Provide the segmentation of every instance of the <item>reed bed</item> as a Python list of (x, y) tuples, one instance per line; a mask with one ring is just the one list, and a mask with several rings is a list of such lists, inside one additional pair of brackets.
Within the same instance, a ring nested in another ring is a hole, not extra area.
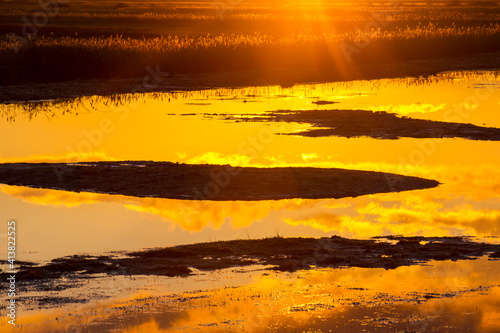
[(105, 37), (77, 38), (73, 37), (51, 38), (43, 37), (26, 40), (11, 39), (7, 41), (0, 41), (0, 52), (49, 49), (76, 49), (89, 52), (110, 52), (148, 54), (168, 52), (176, 52), (182, 50), (190, 50), (226, 48), (233, 49), (245, 47), (289, 46), (293, 45), (318, 44), (334, 45), (341, 43), (349, 43), (355, 45), (369, 41), (374, 43), (384, 41), (411, 41), (456, 38), (474, 38), (478, 39), (496, 36), (500, 33), (500, 24), (492, 24), (488, 26), (464, 27), (439, 27), (431, 23), (423, 26), (399, 28), (393, 31), (385, 31), (381, 29), (359, 30), (343, 33), (337, 33), (333, 32), (320, 34), (312, 34), (308, 31), (284, 36), (274, 36), (266, 34), (257, 33), (249, 35), (233, 34), (208, 35), (195, 37), (183, 36), (164, 36), (146, 39), (134, 39), (120, 35)]
[[(465, 10), (461, 8), (452, 9), (432, 8), (424, 10), (420, 8), (407, 8), (395, 10), (387, 10), (382, 7), (375, 9), (365, 8), (361, 11), (356, 11), (344, 9), (338, 9), (330, 10), (326, 9), (316, 10), (274, 9), (250, 8), (237, 6), (233, 7), (228, 6), (223, 14), (223, 19), (230, 21), (264, 21), (295, 22), (299, 21), (316, 22), (365, 22), (379, 15), (392, 22), (426, 22), (430, 21), (447, 23), (474, 22), (491, 22), (500, 20), (500, 13), (498, 6), (490, 10), (469, 8)], [(115, 23), (121, 20), (126, 22), (133, 21), (142, 23), (146, 22), (189, 21), (220, 21), (221, 18), (216, 6), (217, 2), (209, 3), (205, 8), (198, 8), (190, 10), (174, 10), (135, 12), (110, 12), (62, 11), (52, 18), (55, 22), (70, 19), (74, 22), (81, 20), (110, 20)], [(32, 16), (33, 12), (18, 10), (12, 10), (0, 11), (0, 17), (9, 20)], [(219, 2), (223, 5), (224, 1)]]
[(0, 61), (9, 66), (9, 72), (3, 75), (3, 84), (38, 80), (42, 82), (94, 78), (106, 79), (118, 77), (139, 77), (145, 74), (145, 67), (159, 65), (164, 72), (175, 73), (196, 73), (250, 69), (310, 67), (318, 69), (335, 66), (370, 65), (385, 62), (436, 57), (447, 57), (462, 54), (496, 51), (500, 49), (500, 27), (499, 23), (472, 27), (451, 25), (442, 27), (436, 24), (430, 23), (425, 25), (398, 27), (394, 29), (359, 29), (343, 32), (315, 33), (308, 31), (278, 36), (264, 33), (244, 34), (226, 34), (194, 36), (176, 36), (170, 35), (151, 38), (131, 38), (120, 35), (82, 38), (68, 36), (57, 38), (43, 37), (20, 40), (11, 38), (0, 41)]

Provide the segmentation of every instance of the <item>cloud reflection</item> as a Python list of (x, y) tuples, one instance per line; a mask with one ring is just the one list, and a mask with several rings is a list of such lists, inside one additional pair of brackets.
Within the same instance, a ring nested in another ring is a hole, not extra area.
[(409, 331), (424, 331), (432, 327), (452, 327), (457, 331), (494, 332), (499, 329), (500, 289), (497, 278), (500, 271), (500, 263), (482, 258), (478, 260), (434, 262), (430, 265), (401, 267), (392, 270), (359, 268), (312, 270), (290, 274), (282, 273), (271, 273), (255, 277), (253, 282), (241, 286), (173, 294), (152, 295), (139, 293), (129, 298), (116, 299), (105, 302), (96, 302), (82, 306), (77, 315), (71, 315), (64, 308), (45, 315), (43, 319), (38, 315), (24, 315), (18, 320), (29, 329), (35, 323), (40, 332), (53, 332), (63, 328), (67, 330), (89, 324), (98, 329), (112, 323), (119, 323), (123, 332), (171, 332), (201, 329), (205, 332), (229, 331), (233, 332), (306, 331), (323, 332), (333, 329), (344, 332), (359, 332), (368, 325), (376, 326), (380, 332)]
[(300, 199), (259, 201), (253, 202), (233, 201), (223, 202), (162, 199), (163, 198), (142, 198), (92, 193), (75, 193), (62, 191), (10, 186), (1, 186), (1, 191), (11, 196), (32, 204), (41, 205), (74, 207), (85, 204), (112, 203), (120, 205), (130, 211), (161, 217), (163, 220), (190, 232), (198, 232), (208, 227), (218, 230), (227, 223), (234, 229), (246, 228), (264, 219), (280, 221), (291, 228), (300, 226), (348, 237), (367, 237), (390, 234), (437, 236), (471, 235), (475, 236), (498, 235), (500, 227), (500, 172), (493, 166), (483, 166), (476, 168), (415, 168), (414, 173), (418, 175), (436, 179), (444, 183), (441, 187), (432, 189), (370, 195), (353, 198), (313, 200)]

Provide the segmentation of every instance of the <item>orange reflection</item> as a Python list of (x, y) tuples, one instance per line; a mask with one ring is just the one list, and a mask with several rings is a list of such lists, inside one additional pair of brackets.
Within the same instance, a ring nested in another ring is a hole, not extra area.
[[(261, 114), (267, 111), (307, 109), (359, 109), (392, 111), (401, 115), (440, 121), (452, 121), (500, 127), (500, 117), (496, 111), (500, 97), (498, 72), (451, 72), (427, 78), (412, 78), (343, 82), (295, 86), (288, 88), (276, 86), (235, 89), (219, 89), (190, 92), (145, 94), (141, 96), (123, 95), (112, 97), (85, 97), (62, 105), (49, 102), (31, 105), (0, 105), (0, 114), (9, 117), (16, 115), (15, 122), (2, 120), (0, 124), (0, 140), (11, 143), (2, 147), (0, 158), (2, 162), (27, 161), (65, 161), (69, 162), (95, 160), (151, 160), (180, 162), (225, 159), (239, 165), (274, 165), (269, 159), (277, 158), (289, 164), (300, 162), (303, 154), (317, 154), (319, 162), (326, 162), (327, 156), (346, 164), (357, 156), (369, 157), (366, 151), (390, 152), (394, 155), (402, 150), (411, 153), (413, 148), (409, 144), (360, 141), (349, 143), (347, 149), (342, 149), (344, 140), (315, 140), (314, 146), (305, 138), (277, 136), (260, 149), (239, 149), (243, 146), (251, 147), (249, 140), (270, 127), (262, 123), (234, 123), (208, 120), (223, 118), (223, 114)], [(294, 124), (287, 124), (272, 133), (292, 132)], [(315, 105), (318, 101), (340, 102), (335, 104)], [(13, 140), (19, 133), (23, 133), (23, 140)]]
[(35, 323), (43, 333), (59, 327), (69, 328), (84, 324), (82, 318), (87, 317), (86, 323), (97, 329), (106, 325), (120, 325), (124, 332), (140, 332), (146, 329), (150, 332), (190, 331), (197, 328), (206, 331), (264, 332), (288, 330), (299, 331), (305, 330), (322, 331), (326, 328), (336, 328), (341, 331), (361, 331), (367, 324), (377, 326), (381, 332), (392, 332), (396, 330), (424, 330), (430, 327), (445, 327), (451, 325), (458, 331), (470, 331), (493, 332), (499, 329), (498, 315), (500, 308), (500, 296), (497, 277), (500, 272), (500, 263), (483, 258), (478, 260), (453, 262), (449, 261), (435, 262), (427, 266), (400, 267), (392, 270), (353, 268), (304, 271), (292, 274), (270, 273), (256, 278), (254, 282), (244, 286), (170, 295), (136, 295), (131, 298), (84, 306), (78, 311), (81, 315), (73, 316), (66, 311), (53, 312), (41, 320), (38, 315), (21, 317), (20, 322), (28, 328)]
[(85, 193), (78, 193), (55, 190), (35, 189), (25, 187), (3, 186), (0, 191), (27, 202), (39, 205), (74, 207), (84, 204), (105, 203), (115, 203), (135, 212), (146, 213), (160, 216), (164, 219), (192, 232), (199, 231), (208, 226), (219, 228), (229, 217), (234, 228), (246, 227), (266, 216), (273, 210), (300, 206), (304, 200), (291, 200), (251, 202), (235, 201), (231, 202), (178, 200), (157, 198), (143, 198), (83, 192)]
[[(271, 110), (318, 109), (389, 109), (402, 115), (441, 121), (451, 118), (455, 121), (500, 127), (500, 114), (496, 112), (500, 98), (500, 78), (497, 72), (453, 72), (427, 78), (412, 78), (303, 85), (286, 88), (276, 86), (143, 95), (139, 96), (122, 95), (118, 98), (88, 97), (64, 104), (58, 109), (51, 102), (24, 109), (19, 105), (1, 105), (0, 112), (4, 115), (17, 114), (15, 122), (0, 121), (0, 139), (10, 143), (2, 146), (0, 162), (33, 161), (63, 162), (113, 160), (148, 160), (266, 167), (287, 166), (331, 167), (389, 172), (438, 180), (442, 185), (436, 189), (374, 195), (336, 200), (290, 200), (251, 202), (207, 202), (142, 198), (9, 187), (2, 187), (3, 193), (13, 198), (19, 198), (28, 203), (56, 208), (45, 212), (59, 215), (64, 210), (57, 207), (74, 207), (64, 211), (66, 218), (58, 218), (59, 227), (80, 213), (79, 206), (94, 207), (91, 216), (113, 216), (112, 220), (158, 222), (166, 221), (176, 231), (188, 231), (198, 241), (206, 241), (210, 231), (216, 239), (224, 230), (224, 240), (234, 236), (235, 231), (255, 237), (271, 236), (266, 227), (279, 229), (287, 236), (322, 236), (333, 233), (342, 236), (362, 238), (388, 234), (421, 235), (473, 235), (482, 236), (499, 234), (500, 166), (499, 142), (446, 139), (425, 139), (375, 140), (367, 138), (309, 138), (278, 134), (304, 130), (308, 125), (224, 121), (224, 114), (260, 114)], [(39, 211), (28, 204), (9, 207), (9, 214), (23, 216), (28, 220), (38, 220)], [(83, 226), (67, 223), (68, 232)], [(115, 229), (119, 228), (118, 222), (106, 222)], [(319, 101), (340, 103), (322, 105)], [(78, 221), (88, 218), (78, 215)], [(21, 134), (23, 139), (13, 140)]]
[(411, 103), (413, 104), (386, 105), (378, 106), (370, 109), (374, 111), (383, 111), (400, 114), (401, 115), (405, 115), (417, 113), (430, 113), (439, 111), (445, 108), (447, 104), (443, 103), (438, 105), (426, 104), (420, 104)]
[[(499, 234), (500, 208), (500, 173), (494, 165), (483, 165), (479, 167), (413, 167), (410, 172), (405, 173), (438, 180), (444, 184), (434, 189), (372, 195), (334, 200), (290, 200), (246, 202), (237, 201), (229, 202), (219, 202), (163, 199), (159, 198), (140, 198), (92, 193), (80, 193), (9, 186), (1, 187), (1, 191), (11, 196), (33, 204), (41, 205), (74, 207), (82, 204), (111, 203), (117, 204), (131, 211), (158, 216), (171, 223), (191, 232), (198, 232), (208, 227), (218, 229), (228, 222), (233, 229), (245, 228), (265, 218), (283, 221), (290, 227), (305, 226), (328, 233), (351, 237), (367, 237), (390, 234), (437, 236), (462, 235), (482, 236)], [(373, 168), (396, 172), (402, 166), (383, 164), (378, 166), (374, 163)]]

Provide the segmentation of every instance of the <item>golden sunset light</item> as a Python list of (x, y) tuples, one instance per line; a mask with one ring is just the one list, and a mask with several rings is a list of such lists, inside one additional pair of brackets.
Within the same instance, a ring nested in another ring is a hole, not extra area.
[(187, 1), (48, 0), (0, 3), (0, 221), (0, 275), (1, 281), (0, 332), (259, 332), (500, 332), (500, 180), (500, 1), (370, 1), (215, 0)]

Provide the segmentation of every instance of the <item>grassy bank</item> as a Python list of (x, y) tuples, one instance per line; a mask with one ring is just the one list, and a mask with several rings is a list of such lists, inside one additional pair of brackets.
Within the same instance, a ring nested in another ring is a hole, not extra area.
[(332, 71), (340, 80), (356, 78), (378, 66), (406, 61), (439, 58), (448, 58), (500, 51), (500, 10), (495, 3), (461, 3), (447, 2), (443, 9), (432, 4), (422, 5), (411, 3), (395, 7), (391, 4), (374, 6), (367, 2), (359, 7), (340, 6), (333, 3), (306, 7), (285, 7), (274, 4), (267, 6), (244, 2), (220, 8), (210, 1), (175, 7), (173, 3), (161, 2), (142, 4), (133, 2), (125, 4), (105, 1), (99, 6), (84, 2), (75, 2), (61, 7), (40, 26), (33, 24), (37, 7), (26, 5), (14, 10), (7, 4), (0, 5), (0, 16), (3, 20), (0, 31), (6, 33), (0, 40), (0, 84), (6, 85), (37, 82), (54, 82), (95, 79), (107, 80), (117, 78), (129, 79), (145, 77), (148, 67), (157, 68), (170, 75), (183, 74), (191, 75), (237, 71), (268, 72), (275, 69), (301, 70), (313, 73)]
[(119, 36), (83, 38), (66, 37), (56, 38), (44, 37), (31, 39), (27, 41), (0, 41), (0, 60), (4, 65), (3, 84), (31, 82), (50, 82), (81, 79), (94, 79), (131, 78), (144, 76), (147, 72), (147, 67), (160, 68), (162, 72), (173, 74), (186, 74), (246, 70), (260, 71), (275, 68), (298, 68), (319, 71), (327, 69), (337, 70), (342, 79), (349, 79), (359, 71), (380, 64), (402, 61), (500, 51), (500, 24), (470, 28), (440, 28), (434, 25), (420, 26), (389, 31), (376, 30), (351, 32), (342, 34), (326, 33), (319, 35), (301, 33), (277, 37), (265, 34), (239, 35), (226, 35), (190, 37), (166, 36), (147, 39), (136, 39)]

